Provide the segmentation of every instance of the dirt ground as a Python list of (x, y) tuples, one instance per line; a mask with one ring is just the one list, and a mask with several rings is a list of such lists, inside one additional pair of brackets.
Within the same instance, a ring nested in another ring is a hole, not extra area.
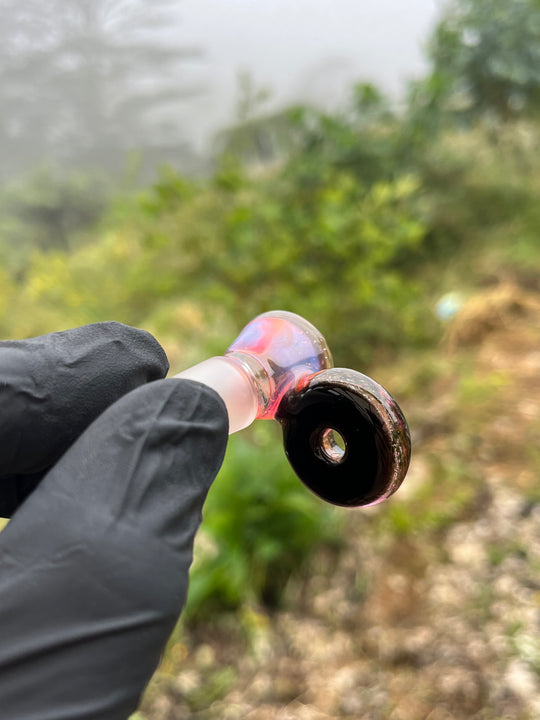
[(342, 718), (376, 720), (536, 720), (540, 712), (540, 297), (509, 285), (473, 298), (456, 317), (436, 354), (422, 365), (413, 359), (398, 368), (383, 369), (383, 385), (401, 390), (413, 437), (413, 462), (403, 488), (383, 507), (349, 512), (346, 547), (340, 552), (319, 552), (302, 578), (290, 582), (282, 611), (270, 613), (261, 608), (246, 608), (238, 618), (223, 618), (217, 625), (193, 631), (171, 648), (171, 660), (155, 676), (139, 715), (147, 720), (326, 720)]

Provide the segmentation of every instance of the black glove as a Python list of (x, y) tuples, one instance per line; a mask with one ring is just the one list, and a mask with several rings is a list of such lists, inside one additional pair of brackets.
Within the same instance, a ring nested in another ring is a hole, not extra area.
[(224, 403), (214, 391), (191, 380), (161, 379), (167, 372), (167, 358), (156, 341), (145, 332), (114, 323), (103, 323), (25, 341), (0, 343), (0, 515), (15, 514), (0, 536), (0, 716), (9, 720), (123, 720), (135, 711), (185, 601), (194, 535), (200, 523), (202, 504), (223, 460), (229, 423)]

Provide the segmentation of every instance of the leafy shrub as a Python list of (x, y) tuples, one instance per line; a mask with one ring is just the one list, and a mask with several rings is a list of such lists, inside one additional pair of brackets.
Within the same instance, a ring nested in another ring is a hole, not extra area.
[(107, 227), (98, 239), (70, 252), (35, 253), (30, 262), (25, 283), (13, 305), (13, 324), (26, 334), (52, 328), (63, 315), (69, 324), (113, 317), (126, 323), (147, 325), (163, 303), (169, 307), (187, 302), (200, 308), (205, 319), (226, 315), (237, 320), (236, 331), (257, 313), (276, 308), (292, 310), (312, 320), (330, 340), (340, 365), (365, 366), (381, 348), (394, 348), (429, 337), (429, 324), (423, 314), (422, 294), (413, 272), (414, 259), (424, 235), (424, 225), (414, 213), (414, 197), (418, 189), (415, 178), (407, 176), (391, 182), (382, 181), (366, 189), (347, 173), (329, 171), (321, 185), (309, 192), (277, 177), (267, 182), (248, 182), (235, 189), (191, 186), (172, 175), (153, 191), (140, 197), (130, 215)]

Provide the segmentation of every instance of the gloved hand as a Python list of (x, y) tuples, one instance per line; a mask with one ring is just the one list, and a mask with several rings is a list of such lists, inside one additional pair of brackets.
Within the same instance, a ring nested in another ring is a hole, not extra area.
[(12, 720), (123, 720), (134, 712), (184, 604), (194, 537), (200, 523), (203, 501), (223, 459), (228, 435), (228, 420), (224, 403), (214, 391), (191, 380), (163, 379), (169, 367), (164, 352), (148, 333), (115, 323), (101, 323), (25, 341), (0, 343), (0, 516), (14, 515), (0, 536), (0, 717)]

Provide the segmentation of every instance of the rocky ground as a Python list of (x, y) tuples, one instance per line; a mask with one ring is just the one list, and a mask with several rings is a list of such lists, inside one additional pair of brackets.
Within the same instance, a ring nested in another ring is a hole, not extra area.
[(286, 591), (284, 609), (270, 614), (259, 608), (246, 608), (239, 617), (222, 619), (213, 627), (198, 628), (173, 645), (169, 658), (151, 684), (139, 716), (148, 720), (326, 720), (342, 718), (369, 720), (534, 720), (540, 717), (540, 306), (539, 296), (507, 285), (471, 300), (452, 324), (447, 339), (435, 356), (419, 364), (417, 358), (380, 378), (401, 399), (412, 425), (414, 457), (404, 488), (385, 506), (349, 513), (346, 547), (340, 552), (323, 551), (314, 558), (304, 578), (292, 581)]

